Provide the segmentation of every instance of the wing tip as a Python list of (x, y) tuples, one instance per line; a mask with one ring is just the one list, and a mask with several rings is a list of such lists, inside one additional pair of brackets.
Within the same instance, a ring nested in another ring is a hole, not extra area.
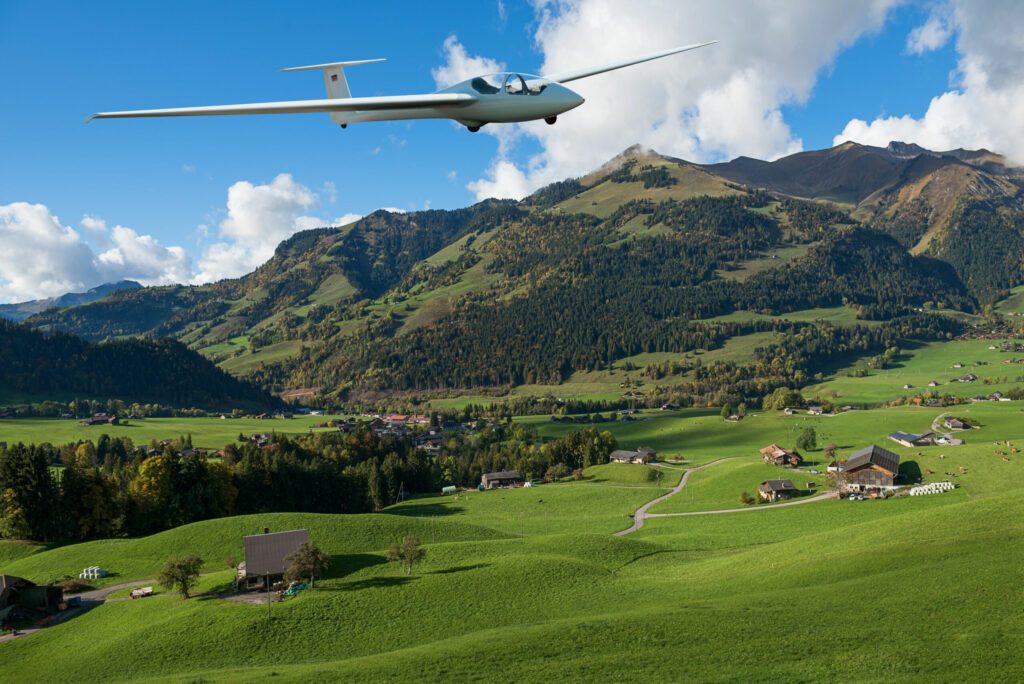
[(99, 113), (95, 113), (88, 116), (84, 119), (84, 123), (87, 124), (91, 122), (91, 121), (99, 116)]

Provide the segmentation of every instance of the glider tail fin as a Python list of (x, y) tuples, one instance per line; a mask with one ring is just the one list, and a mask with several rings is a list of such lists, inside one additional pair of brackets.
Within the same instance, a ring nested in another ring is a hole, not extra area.
[[(352, 98), (343, 67), (385, 61), (384, 59), (371, 59), (354, 61), (319, 64), (281, 69), (282, 72), (322, 69), (327, 96), (328, 99), (347, 99)], [(347, 123), (345, 112), (332, 112), (330, 116), (334, 122), (343, 125)]]

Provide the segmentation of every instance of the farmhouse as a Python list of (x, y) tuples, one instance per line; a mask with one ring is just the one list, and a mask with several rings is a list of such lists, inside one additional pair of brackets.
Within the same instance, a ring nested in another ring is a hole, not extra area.
[(774, 443), (760, 449), (760, 453), (764, 462), (778, 466), (786, 466), (797, 467), (802, 463), (802, 459), (798, 452), (792, 449), (785, 449)]
[(962, 430), (968, 427), (963, 421), (957, 418), (953, 417), (946, 417), (943, 424), (947, 429), (951, 429)]
[(636, 464), (644, 464), (652, 462), (656, 460), (656, 451), (649, 447), (641, 447), (635, 451), (621, 450), (615, 450), (609, 455), (612, 462)]
[(894, 481), (898, 475), (900, 456), (895, 453), (876, 445), (871, 445), (852, 454), (843, 466), (842, 471), (845, 477), (845, 490), (859, 492), (875, 490), (890, 489), (894, 487)]
[(964, 383), (974, 382), (978, 380), (978, 376), (972, 373), (967, 373), (969, 374), (962, 375), (957, 378), (957, 381)]
[(115, 425), (119, 424), (119, 420), (117, 416), (113, 416), (103, 413), (97, 413), (92, 416), (80, 421), (80, 425), (84, 426), (105, 425), (103, 424)]
[(499, 488), (509, 488), (519, 486), (524, 483), (524, 479), (518, 471), (502, 471), (483, 474), (481, 480), (481, 487), (488, 490)]
[(939, 383), (937, 381), (933, 380), (928, 383), (928, 387), (935, 387), (939, 386)]
[(791, 480), (787, 479), (776, 479), (765, 481), (761, 483), (758, 489), (758, 493), (762, 499), (769, 502), (773, 502), (790, 498), (796, 495), (798, 491)]
[(266, 588), (265, 582), (269, 580), (271, 584), (282, 579), (283, 575), (289, 564), (287, 557), (294, 553), (302, 544), (309, 541), (308, 531), (304, 529), (275, 533), (271, 533), (266, 528), (263, 534), (245, 536), (243, 539), (245, 559), (237, 568), (237, 580), (247, 588)]
[(920, 434), (908, 433), (897, 431), (889, 435), (889, 439), (898, 443), (905, 447), (928, 446), (935, 443), (934, 437), (932, 433), (926, 433)]
[(819, 406), (809, 406), (807, 410), (809, 415), (823, 415), (824, 411), (823, 407)]

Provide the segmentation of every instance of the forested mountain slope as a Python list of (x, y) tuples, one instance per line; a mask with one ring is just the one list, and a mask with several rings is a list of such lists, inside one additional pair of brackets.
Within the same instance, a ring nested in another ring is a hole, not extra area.
[(5, 391), (45, 397), (54, 393), (77, 393), (82, 397), (102, 397), (142, 403), (156, 403), (178, 407), (222, 408), (268, 406), (272, 404), (271, 396), (247, 382), (234, 378), (179, 342), (168, 339), (130, 339), (91, 344), (73, 336), (61, 333), (46, 334), (23, 325), (0, 320), (0, 385)]
[(550, 185), (522, 201), (487, 201), (465, 209), (397, 214), (379, 211), (349, 226), (303, 231), (281, 244), (270, 261), (246, 277), (200, 287), (169, 287), (120, 292), (100, 302), (33, 317), (32, 325), (69, 331), (89, 339), (146, 334), (176, 337), (235, 375), (250, 376), (269, 389), (316, 387), (329, 394), (562, 382), (576, 371), (597, 369), (633, 354), (701, 349), (740, 332), (703, 321), (741, 310), (773, 315), (819, 307), (849, 306), (863, 320), (888, 320), (928, 308), (973, 312), (1024, 280), (1020, 258), (1024, 230), (1019, 195), (1020, 174), (988, 151), (934, 153), (896, 142), (885, 149), (850, 144), (768, 162), (745, 159), (703, 167), (633, 147), (590, 175)]

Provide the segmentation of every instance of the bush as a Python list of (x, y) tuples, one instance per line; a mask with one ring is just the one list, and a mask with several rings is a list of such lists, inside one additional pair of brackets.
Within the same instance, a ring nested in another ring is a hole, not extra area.
[(62, 582), (61, 585), (65, 594), (75, 594), (91, 590), (95, 587), (80, 579), (70, 579)]
[(568, 466), (563, 463), (556, 463), (548, 468), (543, 478), (545, 482), (552, 482), (567, 477), (570, 473)]
[(745, 505), (754, 505), (757, 503), (757, 499), (748, 492), (745, 491), (740, 494), (740, 501)]

